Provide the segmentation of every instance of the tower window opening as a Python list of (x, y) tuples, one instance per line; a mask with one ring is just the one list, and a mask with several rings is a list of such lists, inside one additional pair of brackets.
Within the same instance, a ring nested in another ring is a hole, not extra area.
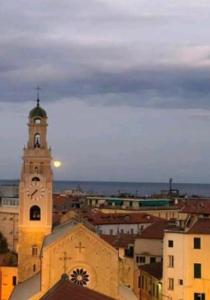
[(33, 177), (32, 180), (33, 182), (37, 182), (40, 181), (39, 177)]
[(34, 263), (33, 268), (33, 272), (37, 271), (36, 270), (36, 265)]
[(34, 169), (34, 172), (38, 174), (38, 170), (39, 172), (37, 165)]
[(40, 148), (41, 144), (41, 140), (40, 135), (39, 133), (36, 133), (34, 137), (34, 148)]
[(41, 123), (41, 119), (40, 118), (36, 118), (34, 121), (35, 124), (40, 124)]
[(35, 205), (36, 206), (32, 206), (30, 209), (30, 220), (35, 221), (39, 221), (41, 218), (41, 211), (39, 207)]

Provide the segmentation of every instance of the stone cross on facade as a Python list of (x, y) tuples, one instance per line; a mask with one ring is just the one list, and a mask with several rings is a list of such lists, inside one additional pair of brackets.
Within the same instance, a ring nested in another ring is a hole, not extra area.
[(75, 248), (79, 250), (79, 253), (81, 253), (82, 249), (85, 249), (85, 247), (83, 247), (81, 242), (79, 242), (79, 245), (75, 247)]
[(65, 250), (63, 253), (63, 257), (58, 258), (63, 261), (63, 265), (64, 273), (65, 275), (67, 271), (67, 265), (66, 264), (67, 260), (71, 260), (72, 258), (73, 257), (69, 257), (68, 258), (67, 253)]

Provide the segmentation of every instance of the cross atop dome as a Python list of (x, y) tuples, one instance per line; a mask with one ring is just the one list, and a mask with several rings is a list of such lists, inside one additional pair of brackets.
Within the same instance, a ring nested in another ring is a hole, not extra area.
[(41, 89), (38, 85), (36, 88), (37, 92), (37, 107), (39, 107), (40, 99), (39, 98), (39, 94)]

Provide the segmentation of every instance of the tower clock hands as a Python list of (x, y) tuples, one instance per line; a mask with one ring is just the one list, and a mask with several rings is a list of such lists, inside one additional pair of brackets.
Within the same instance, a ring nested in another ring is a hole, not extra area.
[(38, 189), (34, 190), (36, 191), (33, 191), (32, 195), (31, 193), (31, 199), (38, 191)]

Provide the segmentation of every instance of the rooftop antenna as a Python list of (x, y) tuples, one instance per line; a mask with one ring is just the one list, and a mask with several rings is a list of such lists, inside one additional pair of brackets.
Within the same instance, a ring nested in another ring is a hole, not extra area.
[(41, 88), (38, 86), (36, 87), (37, 95), (37, 107), (39, 107), (40, 100), (39, 97)]
[(170, 178), (169, 181), (169, 192), (172, 193), (173, 187), (172, 188), (173, 182), (173, 178)]

